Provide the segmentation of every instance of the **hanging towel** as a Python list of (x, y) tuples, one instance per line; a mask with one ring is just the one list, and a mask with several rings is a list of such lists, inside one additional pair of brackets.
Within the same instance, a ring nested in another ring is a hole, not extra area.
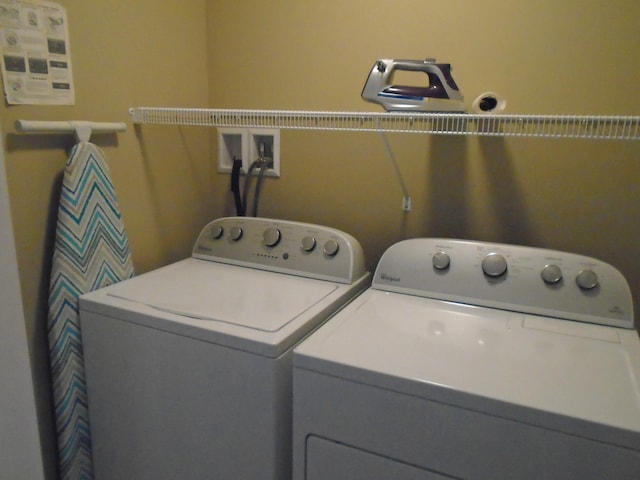
[(78, 299), (80, 295), (133, 276), (134, 272), (128, 241), (117, 204), (117, 200), (103, 153), (98, 147), (88, 142), (81, 142), (74, 146), (65, 167), (58, 214), (49, 295), (48, 335), (50, 351), (57, 434), (60, 475), (61, 480), (81, 480), (93, 478), (90, 432), (79, 316)]

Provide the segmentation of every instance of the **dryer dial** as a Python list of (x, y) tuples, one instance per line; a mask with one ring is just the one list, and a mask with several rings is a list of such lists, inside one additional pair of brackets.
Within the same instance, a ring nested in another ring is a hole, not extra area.
[(432, 260), (433, 267), (437, 270), (443, 270), (447, 269), (450, 265), (450, 258), (448, 254), (444, 252), (440, 251), (433, 255)]

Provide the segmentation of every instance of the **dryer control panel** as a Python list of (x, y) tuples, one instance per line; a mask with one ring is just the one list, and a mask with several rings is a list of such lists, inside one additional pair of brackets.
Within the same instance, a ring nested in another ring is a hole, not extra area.
[(194, 258), (320, 279), (335, 281), (350, 284), (367, 274), (362, 247), (354, 237), (342, 231), (323, 226), (298, 222), (252, 217), (227, 217), (212, 221), (202, 230), (195, 244), (192, 254)]
[(373, 288), (383, 290), (552, 317), (634, 329), (633, 302), (629, 286), (624, 277), (616, 268), (600, 260), (572, 253), (522, 246), (450, 239), (423, 238), (402, 241), (389, 248), (381, 258), (373, 278)]

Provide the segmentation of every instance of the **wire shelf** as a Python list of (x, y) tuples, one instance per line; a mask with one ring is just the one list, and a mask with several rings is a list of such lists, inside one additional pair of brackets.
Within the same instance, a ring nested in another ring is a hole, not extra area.
[(260, 128), (272, 128), (302, 130), (405, 133), (515, 137), (568, 138), (622, 140), (640, 140), (640, 116), (590, 116), (568, 115), (515, 115), (495, 114), (487, 115), (452, 113), (422, 113), (388, 112), (377, 113), (267, 110), (241, 110), (217, 109), (141, 107), (129, 109), (135, 124), (150, 124)]

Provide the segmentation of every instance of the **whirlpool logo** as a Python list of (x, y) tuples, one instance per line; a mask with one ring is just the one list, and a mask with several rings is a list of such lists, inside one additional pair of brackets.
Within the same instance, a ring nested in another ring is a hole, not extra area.
[(395, 282), (400, 282), (400, 277), (398, 276), (389, 275), (385, 273), (381, 273), (381, 280), (387, 281), (392, 283)]

